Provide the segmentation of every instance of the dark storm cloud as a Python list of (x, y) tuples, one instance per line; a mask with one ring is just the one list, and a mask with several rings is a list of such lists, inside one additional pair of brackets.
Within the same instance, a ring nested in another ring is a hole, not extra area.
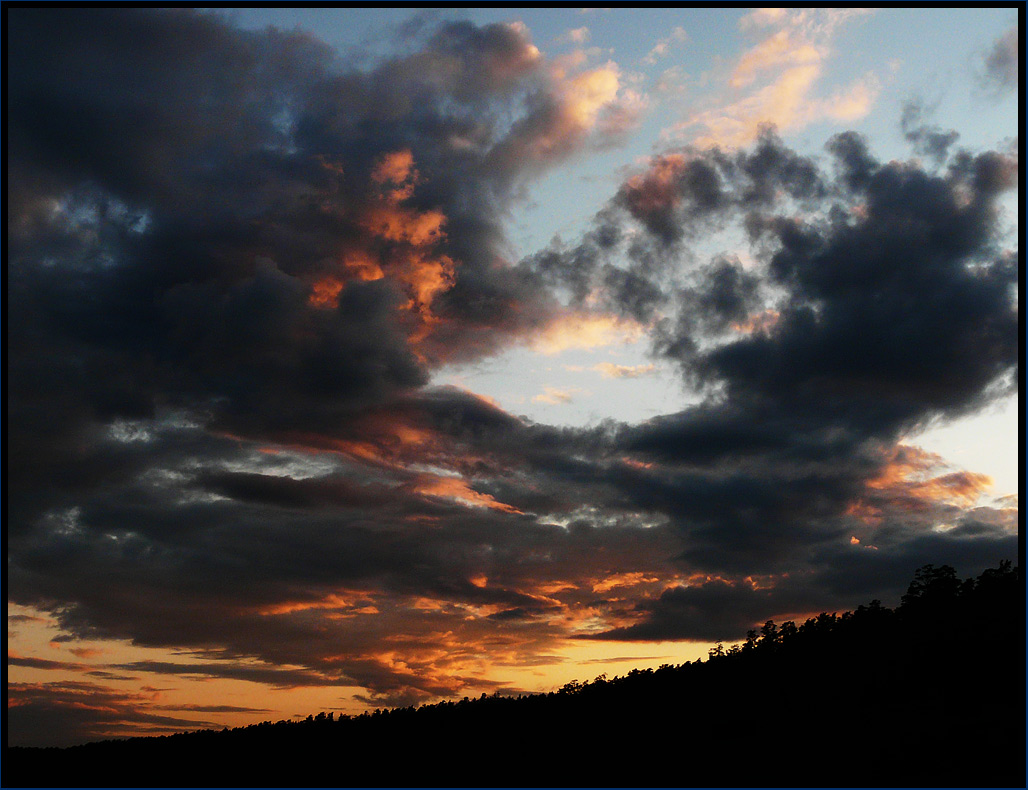
[[(971, 519), (945, 534), (922, 536), (964, 509), (946, 493), (968, 482), (958, 474), (934, 478), (935, 492), (906, 492), (898, 477), (887, 484), (874, 482), (899, 462), (891, 449), (898, 439), (936, 421), (973, 412), (993, 398), (1016, 390), (1019, 346), (1017, 291), (1020, 251), (1007, 249), (999, 198), (1017, 185), (1019, 164), (1014, 152), (950, 153), (956, 137), (924, 125), (921, 110), (910, 105), (903, 124), (916, 150), (949, 167), (932, 173), (916, 162), (878, 162), (861, 136), (844, 132), (828, 142), (836, 173), (787, 151), (768, 131), (752, 155), (739, 154), (732, 170), (720, 151), (703, 153), (705, 169), (662, 158), (619, 193), (638, 195), (629, 217), (661, 246), (677, 243), (706, 209), (712, 223), (734, 214), (748, 231), (759, 261), (750, 269), (719, 255), (702, 265), (669, 251), (664, 266), (684, 265), (688, 272), (677, 294), (677, 318), (656, 324), (654, 351), (680, 364), (685, 379), (707, 397), (695, 407), (620, 430), (614, 444), (639, 459), (657, 461), (653, 469), (610, 477), (629, 501), (667, 517), (686, 545), (678, 560), (692, 570), (731, 574), (776, 573), (824, 564), (827, 579), (844, 556), (833, 553), (860, 524), (851, 513), (873, 482), (890, 493), (874, 506), (897, 517), (877, 525), (875, 542), (887, 548), (898, 569), (877, 587), (865, 576), (863, 590), (894, 595), (910, 571), (933, 553), (964, 559), (970, 573), (1017, 551), (1009, 519), (999, 528), (992, 509), (985, 529)], [(609, 631), (611, 638), (710, 637), (718, 620), (733, 622), (714, 604), (724, 597), (740, 614), (738, 624), (793, 606), (784, 591), (758, 595), (731, 584), (666, 593), (639, 624)], [(587, 236), (583, 246), (543, 252), (529, 263), (556, 273), (562, 260), (579, 283), (597, 245)], [(811, 608), (833, 599), (820, 581), (795, 598)], [(755, 173), (792, 183), (773, 200)], [(678, 177), (700, 173), (747, 173), (741, 180)], [(609, 226), (613, 214), (607, 209), (597, 221)]]
[(981, 571), (1017, 556), (1019, 543), (1017, 536), (995, 528), (982, 530), (978, 541), (967, 540), (967, 534), (910, 535), (890, 551), (854, 546), (820, 552), (806, 566), (806, 572), (777, 580), (774, 585), (762, 588), (742, 579), (728, 581), (717, 579), (686, 587), (670, 587), (655, 599), (638, 603), (639, 623), (596, 634), (596, 639), (634, 641), (669, 640), (735, 641), (744, 638), (749, 630), (771, 618), (781, 622), (788, 617), (799, 622), (822, 612), (842, 612), (876, 599), (894, 607), (910, 583), (913, 569), (929, 563), (952, 565), (962, 577), (978, 575)]
[[(11, 12), (8, 85), (9, 184), (8, 303), (10, 457), (9, 524), (14, 535), (33, 528), (45, 513), (70, 512), (80, 497), (102, 490), (156, 496), (154, 487), (130, 483), (142, 469), (186, 462), (167, 456), (169, 437), (135, 443), (110, 442), (112, 423), (159, 420), (173, 410), (197, 427), (256, 437), (322, 436), (363, 440), (368, 408), (423, 386), (434, 358), (474, 358), (521, 332), (542, 328), (558, 306), (530, 275), (502, 264), (500, 220), (522, 178), (571, 153), (589, 130), (577, 127), (524, 32), (512, 26), (449, 23), (426, 30), (419, 49), (362, 71), (350, 70), (314, 39), (300, 34), (239, 32), (203, 13), (130, 9), (18, 9)], [(213, 491), (298, 500), (300, 485), (231, 477), (221, 470), (199, 481)], [(435, 276), (444, 286), (431, 305), (415, 302), (422, 287)], [(221, 441), (212, 438), (181, 452), (219, 457)], [(409, 152), (409, 166), (378, 174), (390, 155)], [(510, 129), (508, 108), (519, 103), (524, 113)], [(311, 303), (328, 276), (328, 294), (320, 304)]]
[[(558, 307), (526, 274), (503, 266), (501, 220), (518, 181), (573, 152), (589, 129), (568, 127), (570, 111), (541, 67), (541, 57), (522, 32), (509, 25), (442, 24), (418, 51), (363, 72), (346, 70), (321, 43), (301, 34), (235, 31), (208, 15), (177, 11), (17, 9), (11, 16), (8, 86), (10, 173), (9, 301), (15, 424), (33, 427), (13, 437), (28, 459), (68, 457), (70, 436), (87, 446), (90, 423), (151, 416), (159, 405), (200, 410), (232, 430), (252, 433), (298, 427), (320, 429), (353, 419), (353, 410), (427, 383), (429, 361), (487, 353), (512, 335), (543, 327)], [(380, 174), (376, 169), (397, 153), (410, 156), (407, 167)], [(523, 118), (504, 129), (504, 108), (523, 101)], [(541, 137), (561, 145), (536, 150)]]
[(93, 677), (109, 681), (118, 681), (139, 682), (141, 677), (137, 676), (114, 673), (104, 670), (93, 670), (85, 672), (85, 676)]
[(998, 196), (1017, 184), (1018, 159), (991, 152), (957, 157), (948, 173), (937, 177), (909, 164), (893, 163), (876, 168), (858, 195), (862, 203), (847, 217), (840, 210), (830, 212), (827, 220), (806, 222), (782, 218), (765, 220), (760, 230), (775, 247), (767, 261), (770, 283), (791, 292), (770, 332), (755, 332), (684, 361), (704, 378), (724, 384), (731, 402), (770, 403), (796, 414), (816, 406), (823, 424), (858, 428), (869, 436), (886, 435), (936, 414), (954, 415), (977, 406), (987, 389), (1015, 373), (1018, 356), (1017, 307), (1014, 298), (1017, 270), (1000, 250)]
[(20, 666), (36, 669), (53, 670), (79, 670), (83, 669), (85, 665), (72, 662), (57, 661), (37, 658), (13, 655), (8, 652), (7, 661), (7, 665)]
[[(692, 256), (687, 242), (695, 243), (702, 234), (717, 231), (741, 215), (770, 205), (784, 196), (803, 205), (812, 205), (826, 195), (828, 187), (816, 163), (786, 148), (771, 127), (763, 129), (753, 150), (728, 153), (715, 149), (704, 152), (686, 150), (656, 156), (644, 172), (628, 178), (608, 204), (595, 216), (593, 226), (581, 241), (571, 246), (557, 243), (523, 260), (520, 266), (554, 286), (566, 288), (576, 304), (599, 296), (604, 306), (647, 324), (678, 298), (695, 298), (691, 292), (675, 294), (676, 290), (685, 287), (702, 299), (721, 300), (716, 304), (730, 313), (733, 307), (723, 300), (744, 298), (742, 291), (728, 292), (734, 286), (752, 290), (753, 284), (737, 276), (727, 283), (734, 270), (723, 267), (720, 272), (707, 272), (705, 283), (681, 283), (680, 264)], [(685, 321), (691, 311), (682, 308), (680, 314)]]
[(311, 508), (337, 506), (372, 506), (384, 504), (389, 498), (389, 492), (381, 487), (377, 489), (356, 484), (346, 478), (309, 480), (298, 480), (282, 475), (265, 475), (247, 472), (211, 472), (197, 481), (202, 488), (240, 501), (307, 509)]
[(268, 709), (254, 708), (240, 706), (222, 705), (201, 705), (185, 704), (187, 705), (176, 706), (164, 705), (155, 707), (164, 710), (175, 710), (208, 713), (269, 713), (274, 712)]
[[(723, 389), (723, 405), (708, 403), (677, 418), (690, 425), (752, 423), (758, 445), (784, 420), (783, 441), (798, 433), (839, 430), (861, 439), (890, 436), (938, 414), (953, 415), (977, 407), (990, 388), (1007, 381), (1017, 367), (1016, 255), (1000, 248), (999, 195), (1017, 185), (1017, 156), (989, 152), (975, 156), (963, 152), (954, 157), (947, 172), (933, 175), (910, 163), (877, 164), (861, 139), (847, 132), (828, 143), (840, 166), (839, 180), (831, 187), (836, 197), (809, 218), (753, 210), (744, 219), (763, 258), (763, 268), (748, 273), (737, 264), (718, 257), (694, 274), (696, 285), (684, 292), (679, 324), (658, 334), (658, 351), (677, 361), (697, 385)], [(709, 342), (730, 325), (738, 331), (719, 342)], [(766, 322), (745, 326), (745, 318), (757, 319), (763, 302)], [(684, 444), (683, 453), (694, 452), (692, 444)]]
[(150, 694), (125, 692), (96, 684), (69, 681), (42, 684), (12, 683), (8, 685), (7, 742), (8, 746), (68, 746), (108, 737), (113, 733), (124, 736), (141, 733), (159, 735), (219, 725), (216, 721), (169, 715), (160, 711), (182, 710), (168, 706), (154, 705)]
[(712, 641), (739, 639), (757, 622), (769, 612), (790, 611), (793, 605), (784, 601), (781, 593), (757, 590), (746, 584), (733, 584), (717, 580), (690, 587), (673, 587), (662, 593), (659, 598), (640, 607), (646, 613), (646, 619), (638, 624), (611, 630), (596, 638), (607, 640), (649, 640), (688, 639)]
[(9, 614), (7, 617), (8, 622), (16, 624), (39, 622), (45, 622), (45, 619), (36, 616), (16, 614)]
[[(530, 659), (559, 632), (544, 620), (521, 636), (519, 624), (558, 610), (558, 601), (537, 586), (574, 580), (586, 583), (615, 571), (652, 569), (675, 550), (667, 535), (631, 527), (564, 530), (419, 491), (417, 473), (378, 469), (384, 481), (373, 485), (346, 477), (351, 465), (338, 459), (311, 477), (292, 479), (281, 472), (296, 460), (260, 454), (261, 463), (278, 475), (224, 471), (247, 460), (248, 452), (214, 444), (202, 453), (211, 468), (189, 471), (196, 453), (165, 453), (132, 484), (102, 489), (80, 499), (77, 511), (56, 518), (19, 545), (10, 583), (27, 599), (44, 608), (50, 600), (76, 600), (76, 605), (56, 613), (59, 624), (71, 635), (101, 637), (128, 633), (142, 646), (222, 645), (224, 652), (207, 655), (203, 663), (139, 662), (113, 668), (128, 671), (228, 677), (281, 686), (329, 684), (366, 687), (386, 699), (413, 693), (417, 699), (456, 693), (461, 686), (432, 668), (399, 674), (375, 656), (406, 633), (412, 651), (422, 648), (420, 631), (443, 632), (460, 623), (464, 650), (475, 651), (478, 638), (499, 638), (494, 622), (512, 621), (510, 638)], [(425, 419), (414, 427), (435, 426), (453, 445), (476, 447), (489, 470), (533, 446), (537, 466), (569, 471), (552, 442), (553, 429), (534, 428), (469, 394), (454, 390), (435, 390), (418, 401)], [(548, 494), (527, 483), (481, 489), (566, 510), (567, 480), (560, 480)], [(257, 655), (271, 662), (301, 663), (311, 668), (300, 671), (241, 666), (231, 659)], [(438, 601), (411, 619), (410, 599)], [(179, 428), (166, 428), (169, 437), (150, 436), (154, 445), (171, 444)], [(483, 612), (469, 622), (468, 607)], [(469, 581), (476, 576), (488, 577), (488, 585)], [(166, 469), (168, 478), (150, 474)]]
[[(275, 688), (290, 688), (326, 685), (348, 685), (348, 681), (326, 676), (317, 672), (245, 665), (229, 662), (216, 661), (201, 663), (188, 663), (149, 661), (138, 661), (126, 663), (109, 665), (115, 669), (137, 672), (157, 673), (163, 675), (180, 675), (193, 678), (220, 678), (253, 682), (263, 684)], [(189, 709), (200, 710), (194, 707)]]
[[(203, 16), (177, 12), (20, 9), (12, 12), (8, 81), (11, 230), (8, 251), (9, 372), (17, 383), (8, 401), (13, 428), (8, 449), (21, 460), (12, 471), (16, 501), (20, 488), (90, 486), (132, 471), (126, 460), (96, 451), (98, 422), (152, 417), (159, 404), (208, 409), (227, 421), (253, 425), (289, 406), (308, 419), (324, 419), (327, 394), (339, 413), (385, 392), (424, 383), (426, 374), (407, 346), (403, 330), (384, 318), (403, 297), (380, 284), (354, 284), (342, 298), (363, 308), (346, 314), (311, 311), (299, 272), (326, 254), (327, 216), (308, 201), (329, 195), (339, 186), (314, 155), (292, 155), (280, 113), (299, 102), (328, 59), (324, 47), (302, 36), (239, 34)], [(267, 386), (276, 390), (255, 404), (252, 393)], [(297, 267), (287, 275), (274, 260)], [(41, 499), (26, 495), (29, 510)]]
[[(955, 153), (944, 172), (930, 173), (915, 163), (878, 163), (864, 139), (853, 133), (838, 134), (826, 145), (837, 166), (834, 174), (787, 148), (767, 129), (753, 151), (730, 156), (719, 151), (659, 157), (644, 174), (631, 178), (614, 201), (627, 215), (606, 207), (580, 245), (549, 249), (523, 262), (554, 283), (568, 283), (579, 298), (595, 293), (596, 273), (617, 247), (597, 240), (624, 238), (633, 225), (664, 246), (682, 238), (702, 214), (719, 223), (736, 216), (750, 234), (760, 265), (747, 269), (736, 259), (717, 255), (704, 265), (669, 250), (658, 263), (666, 272), (681, 267), (670, 319), (656, 324), (656, 352), (678, 362), (693, 385), (713, 394), (699, 407), (629, 431), (629, 447), (681, 453), (681, 459), (745, 450), (814, 453), (826, 441), (826, 451), (892, 437), (929, 419), (974, 410), (998, 388), (1011, 387), (1018, 354), (1016, 287), (1020, 253), (1002, 248), (999, 196), (1016, 186), (1019, 167), (1016, 153)], [(921, 110), (909, 104), (903, 123), (913, 142), (939, 160), (953, 143), (920, 123)], [(631, 275), (641, 272), (629, 249), (623, 249)]]
[[(654, 598), (637, 602), (634, 612), (638, 622), (598, 634), (591, 638), (619, 640), (739, 640), (749, 629), (769, 619), (804, 619), (821, 611), (840, 612), (877, 598), (895, 606), (911, 581), (913, 569), (929, 563), (951, 565), (963, 576), (973, 576), (1019, 554), (1018, 515), (983, 506), (968, 510), (951, 500), (913, 492), (925, 484), (914, 482), (890, 488), (876, 486), (848, 500), (860, 506), (871, 497), (877, 516), (869, 520), (823, 513), (816, 529), (793, 545), (787, 572), (760, 576), (761, 564), (751, 556), (724, 578), (709, 578), (690, 585), (670, 587)], [(724, 522), (724, 534), (714, 532), (718, 549), (708, 558), (698, 558), (696, 552), (687, 552), (686, 559), (697, 567), (725, 567), (724, 556), (731, 557), (733, 547), (725, 543), (739, 532), (729, 519)], [(788, 520), (773, 524), (772, 553), (790, 541), (790, 524), (803, 517), (803, 508), (796, 507)], [(834, 522), (850, 540), (830, 540), (829, 527)], [(755, 554), (761, 547), (760, 540), (746, 535), (746, 551)], [(940, 532), (938, 525), (955, 521), (952, 528)], [(946, 486), (951, 475), (931, 481)], [(760, 503), (749, 500), (757, 511)]]

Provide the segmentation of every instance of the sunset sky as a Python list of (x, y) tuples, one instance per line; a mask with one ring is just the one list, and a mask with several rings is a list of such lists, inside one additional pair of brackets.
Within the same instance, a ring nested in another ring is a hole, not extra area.
[(471, 697), (551, 690), (567, 682), (704, 657), (714, 641), (737, 642), (754, 626), (880, 601), (894, 607), (919, 565), (951, 564), (963, 578), (1019, 555), (1019, 48), (1018, 9), (304, 9), (146, 10), (7, 6), (7, 451), (8, 745), (55, 745)]

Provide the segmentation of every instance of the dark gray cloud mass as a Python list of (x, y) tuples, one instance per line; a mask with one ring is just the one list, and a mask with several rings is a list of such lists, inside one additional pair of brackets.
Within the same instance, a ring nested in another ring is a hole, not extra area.
[[(1009, 151), (968, 152), (911, 110), (903, 122), (914, 151), (932, 161), (881, 162), (855, 132), (831, 138), (826, 159), (792, 152), (770, 128), (745, 152), (670, 150), (623, 183), (577, 243), (556, 244), (515, 263), (504, 259), (503, 219), (525, 182), (588, 141), (524, 31), (512, 26), (424, 25), (407, 54), (356, 70), (305, 34), (238, 31), (209, 15), (186, 11), (16, 8), (8, 12), (7, 511), (9, 600), (51, 611), (66, 634), (193, 651), (195, 664), (124, 663), (106, 669), (363, 689), (368, 704), (404, 704), (457, 693), (488, 667), (541, 664), (568, 635), (607, 639), (735, 639), (763, 620), (897, 598), (920, 563), (949, 563), (966, 575), (1018, 553), (1017, 508), (974, 506), (985, 484), (900, 441), (934, 421), (966, 415), (1019, 386), (1019, 248), (1003, 236), (1000, 198), (1019, 184), (1018, 155)], [(533, 424), (462, 390), (428, 385), (439, 364), (489, 355), (589, 303), (647, 325), (654, 355), (673, 363), (702, 399), (694, 406), (639, 424), (604, 423), (584, 429)], [(42, 730), (88, 693), (120, 712), (142, 703), (105, 687), (25, 684), (19, 717)], [(734, 231), (754, 255), (702, 251), (709, 234)], [(137, 722), (160, 730), (201, 724), (145, 708)], [(75, 733), (102, 732), (102, 722), (75, 722)], [(58, 669), (16, 657), (13, 664), (42, 671)]]
[[(218, 712), (200, 705), (185, 708), (155, 704), (153, 693), (128, 693), (90, 682), (65, 681), (44, 684), (10, 683), (7, 689), (10, 704), (7, 722), (9, 745), (34, 745), (44, 742), (51, 745), (64, 746), (110, 737), (112, 732), (124, 736), (134, 734), (163, 735), (190, 729), (216, 726), (216, 722), (191, 715)], [(172, 715), (174, 711), (187, 715)], [(249, 712), (244, 707), (238, 712)]]

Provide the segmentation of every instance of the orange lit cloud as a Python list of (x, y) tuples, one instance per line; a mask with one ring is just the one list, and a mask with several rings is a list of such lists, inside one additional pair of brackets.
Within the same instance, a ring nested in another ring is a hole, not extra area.
[(771, 84), (764, 87), (754, 94), (725, 107), (700, 113), (678, 127), (680, 131), (696, 126), (707, 129), (694, 141), (701, 146), (719, 145), (734, 147), (744, 145), (756, 139), (762, 127), (769, 124), (783, 131), (801, 128), (824, 118), (848, 121), (858, 120), (869, 112), (880, 91), (880, 83), (874, 75), (869, 74), (838, 90), (828, 97), (819, 99), (810, 95), (823, 70), (819, 63), (810, 63), (788, 69)]
[(414, 491), (423, 495), (453, 499), (475, 507), (482, 507), (513, 514), (523, 514), (520, 510), (510, 505), (495, 500), (492, 496), (476, 491), (466, 482), (460, 478), (426, 474), (421, 476), (413, 486)]
[[(433, 209), (418, 210), (402, 205), (411, 196), (419, 178), (412, 153), (405, 149), (385, 155), (377, 164), (372, 173), (372, 180), (381, 185), (391, 184), (396, 187), (387, 191), (383, 201), (374, 204), (365, 212), (363, 226), (379, 238), (407, 246), (389, 261), (388, 275), (405, 286), (412, 298), (404, 308), (418, 315), (418, 324), (411, 336), (412, 343), (418, 344), (427, 336), (438, 319), (432, 312), (432, 302), (437, 295), (450, 289), (454, 285), (456, 264), (449, 256), (431, 253), (429, 249), (444, 240), (446, 217), (441, 211)], [(374, 279), (383, 270), (378, 262), (358, 259), (355, 269), (363, 279)]]
[(263, 450), (285, 448), (304, 454), (323, 452), (340, 454), (361, 462), (368, 463), (387, 469), (404, 469), (408, 462), (430, 455), (438, 439), (434, 432), (418, 423), (416, 414), (400, 408), (386, 409), (372, 409), (364, 413), (359, 428), (355, 427), (354, 434), (346, 438), (295, 431), (281, 433), (275, 437), (280, 444), (279, 448), (263, 448)]
[(635, 378), (652, 373), (655, 369), (655, 365), (652, 364), (631, 366), (614, 364), (607, 362), (596, 364), (592, 369), (600, 373), (607, 378)]
[(677, 204), (682, 200), (678, 182), (688, 161), (684, 155), (677, 153), (672, 153), (658, 157), (650, 162), (645, 172), (630, 177), (622, 186), (622, 190), (637, 214), (651, 214)]
[(587, 132), (594, 127), (601, 110), (616, 99), (620, 85), (620, 72), (616, 64), (609, 62), (603, 66), (570, 76), (565, 68), (558, 60), (552, 71), (555, 82), (554, 90), (560, 99), (563, 123), (553, 130), (552, 137), (539, 139), (538, 145), (548, 148), (558, 144), (555, 138)]
[(368, 613), (373, 613), (378, 611), (368, 603), (368, 594), (364, 592), (345, 591), (343, 592), (331, 593), (319, 599), (287, 602), (282, 602), (259, 609), (257, 613), (263, 616), (277, 616), (313, 610), (329, 610), (353, 614), (361, 612)]
[(548, 64), (547, 106), (545, 114), (533, 119), (533, 123), (518, 128), (503, 147), (504, 155), (519, 161), (546, 164), (563, 158), (591, 139), (620, 135), (636, 124), (647, 103), (646, 97), (638, 92), (624, 87), (620, 68), (612, 61), (584, 71), (580, 69), (592, 53), (578, 50), (568, 55), (555, 59)]
[(631, 572), (629, 573), (614, 574), (600, 581), (596, 582), (592, 586), (592, 592), (605, 593), (616, 588), (629, 587), (634, 587), (640, 584), (653, 584), (662, 580), (655, 576), (641, 572)]
[(372, 254), (365, 250), (349, 250), (341, 256), (336, 270), (313, 282), (308, 301), (313, 307), (334, 310), (347, 280), (373, 281), (387, 277), (403, 286), (411, 298), (401, 309), (416, 317), (409, 338), (415, 345), (424, 339), (439, 320), (432, 312), (432, 302), (437, 295), (451, 288), (455, 281), (456, 264), (450, 257), (433, 252), (433, 248), (445, 239), (446, 218), (442, 211), (434, 209), (417, 210), (403, 204), (411, 197), (420, 179), (411, 150), (403, 149), (383, 155), (371, 171), (371, 181), (379, 190), (362, 210), (360, 223), (373, 239), (390, 243), (387, 252)]
[(412, 153), (408, 148), (384, 155), (372, 171), (372, 180), (379, 184), (390, 182), (397, 184), (403, 183), (414, 174), (414, 162)]
[(974, 506), (985, 492), (992, 487), (993, 481), (988, 475), (966, 471), (935, 474), (947, 468), (940, 456), (909, 445), (899, 445), (893, 452), (892, 457), (877, 476), (867, 482), (865, 495), (850, 503), (846, 513), (870, 525), (878, 524), (888, 510), (910, 513), (925, 513), (964, 510)]
[(455, 264), (448, 256), (442, 256), (435, 258), (412, 255), (407, 261), (406, 269), (400, 273), (400, 279), (412, 289), (416, 305), (425, 309), (425, 316), (427, 319), (427, 309), (431, 304), (435, 296), (449, 289), (453, 285)]
[(344, 287), (344, 283), (336, 277), (330, 275), (318, 281), (313, 284), (309, 298), (309, 303), (315, 307), (328, 309), (337, 307), (339, 295)]
[(893, 457), (878, 477), (868, 482), (868, 488), (883, 490), (902, 488), (917, 498), (928, 500), (949, 501), (965, 505), (972, 505), (983, 492), (992, 486), (992, 480), (988, 475), (963, 471), (931, 477), (932, 472), (946, 467), (945, 463), (940, 456), (910, 445), (899, 445), (894, 452)]
[(409, 148), (385, 154), (378, 162), (372, 171), (371, 176), (372, 181), (381, 188), (389, 203), (397, 204), (409, 198), (413, 195), (416, 184), (420, 181), (419, 175), (414, 166), (413, 155)]
[(750, 334), (757, 332), (768, 333), (776, 326), (780, 317), (780, 313), (775, 310), (770, 309), (748, 316), (744, 322), (731, 323), (731, 328), (739, 333)]
[(384, 274), (378, 262), (368, 254), (359, 251), (349, 254), (342, 260), (342, 265), (347, 274), (362, 281), (372, 281), (384, 278)]
[(533, 347), (545, 354), (555, 354), (570, 349), (587, 349), (634, 342), (642, 336), (645, 330), (642, 325), (632, 320), (604, 314), (570, 313), (553, 322), (534, 339)]
[(405, 242), (417, 247), (429, 245), (442, 239), (444, 234), (442, 229), (446, 219), (441, 212), (433, 210), (419, 211), (392, 204), (370, 207), (364, 221), (366, 229), (382, 238), (392, 241)]
[(566, 403), (570, 403), (573, 399), (573, 393), (579, 390), (574, 388), (563, 390), (551, 387), (544, 387), (544, 392), (533, 397), (533, 401), (543, 403), (554, 405)]

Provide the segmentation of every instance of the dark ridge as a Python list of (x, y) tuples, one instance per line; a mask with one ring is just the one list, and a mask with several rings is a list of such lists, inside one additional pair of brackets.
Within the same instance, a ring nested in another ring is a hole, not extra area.
[(4, 787), (240, 786), (257, 787), (441, 786), (904, 787), (1025, 787), (1025, 591), (1018, 567), (1006, 562), (974, 579), (960, 580), (951, 567), (923, 566), (895, 611), (875, 602), (840, 615), (824, 613), (801, 624), (768, 622), (740, 645), (712, 650), (708, 660), (567, 684), (557, 692), (515, 697), (495, 696), (337, 718), (324, 712), (300, 722), (266, 722), (242, 728), (95, 743), (64, 749), (6, 748), (3, 766)]

